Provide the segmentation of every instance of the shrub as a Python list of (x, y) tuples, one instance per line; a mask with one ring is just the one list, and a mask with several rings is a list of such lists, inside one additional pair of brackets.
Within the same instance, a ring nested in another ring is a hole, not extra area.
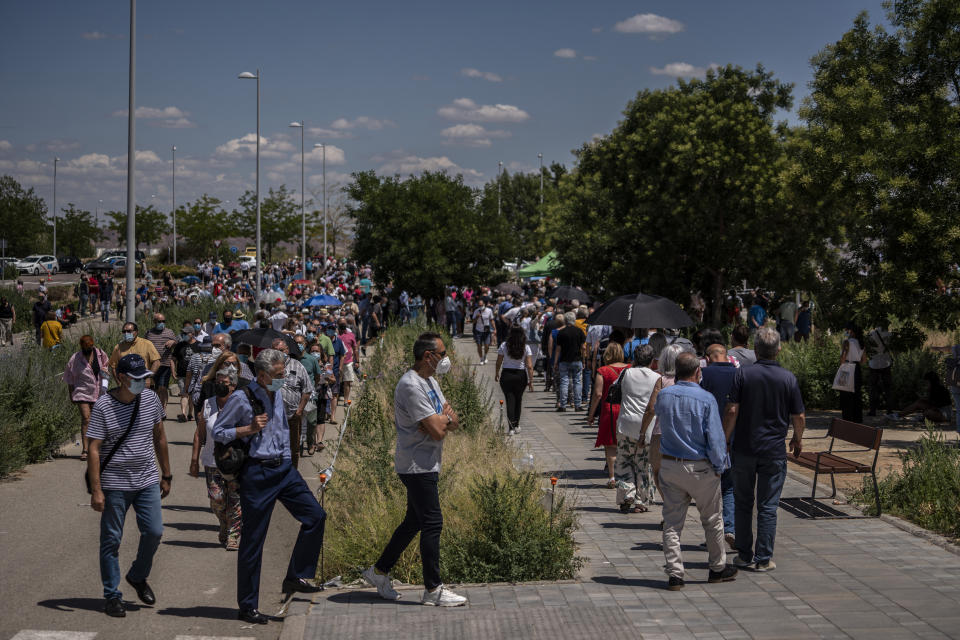
[(197, 276), (197, 269), (186, 265), (176, 264), (158, 264), (149, 266), (151, 271), (157, 280), (160, 280), (163, 272), (168, 272), (176, 280), (192, 275)]
[[(445, 396), (461, 417), (461, 430), (445, 440), (439, 490), (444, 512), (444, 527), (441, 542), (441, 571), (448, 581), (506, 581), (571, 578), (580, 567), (572, 535), (576, 524), (573, 512), (559, 493), (551, 529), (549, 512), (541, 506), (541, 479), (534, 473), (513, 471), (514, 447), (498, 435), (490, 417), (490, 397), (477, 383), (474, 372), (456, 358), (448, 337), (444, 337), (455, 364), (440, 383)], [(393, 413), (393, 388), (412, 362), (411, 347), (417, 335), (425, 329), (421, 324), (389, 329), (366, 364), (366, 383), (351, 409), (351, 416), (325, 500), (329, 515), (326, 543), (326, 577), (339, 574), (349, 579), (358, 577), (361, 570), (375, 561), (406, 512), (406, 493), (393, 468), (395, 433)], [(410, 584), (423, 581), (417, 544), (413, 543), (401, 557), (392, 575)]]
[[(931, 429), (914, 446), (901, 454), (902, 468), (886, 476), (879, 483), (881, 508), (886, 512), (906, 518), (925, 528), (955, 538), (960, 538), (960, 449), (945, 441), (943, 435)], [(875, 504), (873, 485), (869, 478), (865, 478), (861, 490), (855, 495), (855, 499), (867, 505)], [(868, 512), (874, 512), (874, 507), (868, 507)]]

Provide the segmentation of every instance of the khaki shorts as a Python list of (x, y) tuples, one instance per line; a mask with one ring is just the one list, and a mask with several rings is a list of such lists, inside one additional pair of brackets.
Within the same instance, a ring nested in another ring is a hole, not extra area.
[(351, 383), (355, 381), (356, 377), (354, 372), (353, 363), (341, 364), (341, 383)]

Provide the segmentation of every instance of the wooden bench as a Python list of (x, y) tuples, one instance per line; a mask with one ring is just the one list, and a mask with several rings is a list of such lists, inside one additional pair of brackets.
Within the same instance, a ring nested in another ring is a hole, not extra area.
[[(811, 499), (815, 501), (818, 477), (822, 473), (830, 473), (832, 492), (829, 498), (834, 498), (837, 492), (835, 481), (835, 474), (870, 473), (872, 477), (876, 502), (876, 517), (880, 517), (881, 509), (876, 470), (883, 429), (840, 419), (834, 418), (826, 435), (821, 438), (831, 438), (829, 447), (826, 451), (812, 452), (803, 451), (798, 458), (789, 455), (789, 459), (803, 467), (814, 470), (814, 475)], [(838, 453), (850, 453), (867, 452), (871, 450), (875, 451), (872, 464), (867, 464), (836, 455)], [(835, 450), (834, 446), (837, 440), (862, 447), (863, 449)]]

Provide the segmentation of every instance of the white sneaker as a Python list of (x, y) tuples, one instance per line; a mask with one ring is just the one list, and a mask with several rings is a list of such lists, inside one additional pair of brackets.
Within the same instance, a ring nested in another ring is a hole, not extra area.
[(740, 569), (751, 569), (754, 567), (754, 563), (751, 561), (745, 561), (741, 559), (739, 555), (735, 555), (732, 564)]
[(442, 584), (433, 591), (425, 590), (422, 599), (422, 604), (427, 606), (454, 607), (465, 605), (467, 602), (467, 598), (459, 595), (450, 590)]
[(379, 596), (384, 599), (394, 601), (398, 600), (402, 597), (393, 587), (389, 575), (385, 575), (377, 573), (374, 566), (372, 566), (362, 572), (362, 576), (367, 582), (376, 587)]
[(767, 572), (772, 571), (776, 569), (776, 565), (773, 560), (769, 560), (765, 562), (759, 562), (755, 564), (754, 571), (759, 572)]

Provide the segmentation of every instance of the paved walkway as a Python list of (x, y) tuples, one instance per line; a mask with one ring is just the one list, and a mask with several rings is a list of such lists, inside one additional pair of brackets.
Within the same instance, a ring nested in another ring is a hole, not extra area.
[[(396, 604), (379, 600), (372, 589), (340, 589), (295, 602), (285, 623), (283, 638), (297, 639), (389, 637), (396, 640), (430, 638), (634, 638), (960, 638), (960, 557), (881, 520), (807, 520), (780, 509), (774, 573), (741, 572), (736, 582), (714, 585), (706, 584), (707, 558), (696, 510), (692, 507), (682, 539), (688, 578), (685, 591), (666, 592), (658, 505), (647, 514), (622, 515), (616, 508), (614, 491), (604, 488), (603, 455), (592, 448), (596, 430), (585, 428), (584, 413), (554, 413), (552, 394), (545, 394), (538, 379), (535, 393), (526, 395), (519, 442), (533, 453), (545, 472), (560, 476), (560, 485), (573, 495), (580, 518), (579, 553), (589, 560), (576, 581), (559, 583), (465, 586), (457, 590), (469, 598), (469, 606), (454, 611), (418, 606), (420, 588), (402, 589), (403, 599)], [(783, 497), (809, 496), (809, 487), (790, 478), (785, 487)], [(476, 358), (469, 342), (457, 340), (460, 353)], [(493, 364), (478, 368), (490, 384)]]

